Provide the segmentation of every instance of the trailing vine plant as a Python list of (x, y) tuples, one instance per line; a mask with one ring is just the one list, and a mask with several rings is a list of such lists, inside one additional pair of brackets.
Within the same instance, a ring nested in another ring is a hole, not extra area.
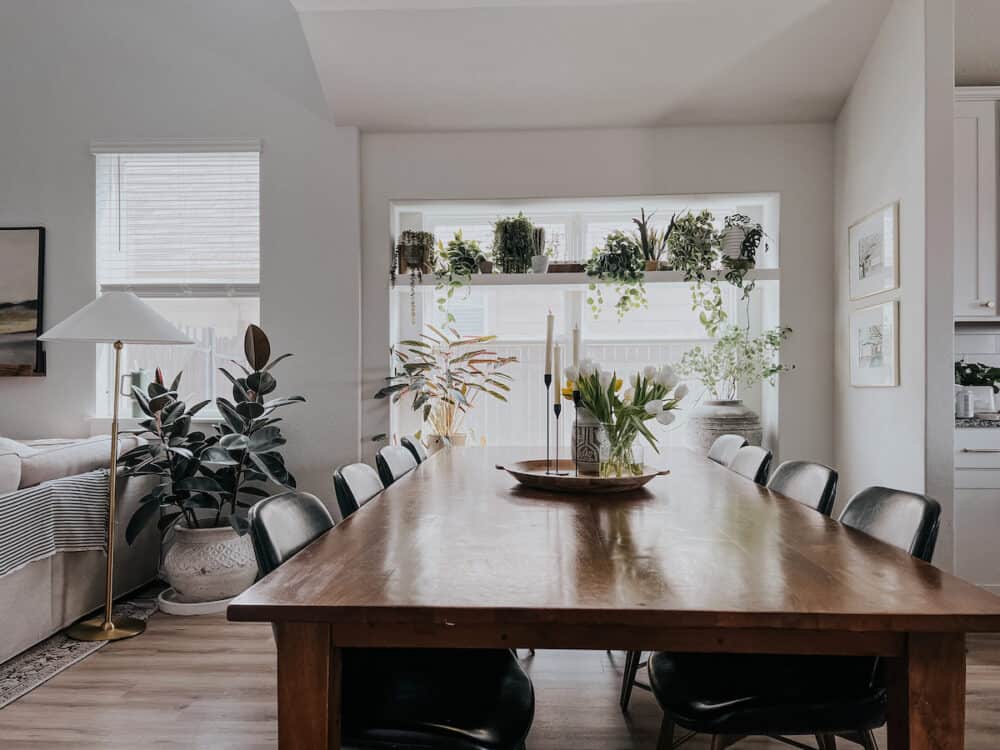
[(710, 211), (704, 210), (697, 214), (689, 212), (677, 218), (668, 240), (672, 268), (684, 273), (684, 281), (691, 282), (692, 309), (699, 311), (699, 320), (709, 335), (714, 337), (727, 318), (720, 284), (717, 278), (709, 278), (709, 274), (719, 257), (718, 244), (718, 234), (714, 227), (714, 219)]
[(459, 290), (470, 284), (472, 275), (479, 272), (481, 264), (486, 261), (486, 257), (482, 251), (477, 240), (465, 240), (459, 228), (445, 247), (442, 241), (438, 242), (439, 257), (443, 258), (444, 264), (436, 270), (437, 282), (435, 288), (436, 302), (439, 310), (445, 317), (448, 325), (455, 323), (455, 318), (448, 308), (448, 304)]
[(599, 280), (590, 282), (587, 300), (596, 320), (605, 303), (601, 282), (613, 285), (616, 296), (615, 308), (620, 321), (629, 310), (647, 307), (647, 301), (643, 279), (644, 264), (642, 251), (637, 241), (632, 237), (619, 230), (608, 234), (603, 248), (594, 248), (592, 258), (586, 263), (586, 271), (589, 277)]

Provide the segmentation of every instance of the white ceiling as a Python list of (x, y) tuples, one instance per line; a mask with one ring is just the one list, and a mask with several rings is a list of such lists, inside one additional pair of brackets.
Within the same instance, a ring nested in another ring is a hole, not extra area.
[(557, 128), (827, 121), (836, 117), (892, 0), (466, 0), (294, 0), (335, 122), (375, 131)]
[(1000, 43), (997, 38), (1000, 33), (1000, 0), (956, 0), (956, 84), (961, 85), (1000, 85)]

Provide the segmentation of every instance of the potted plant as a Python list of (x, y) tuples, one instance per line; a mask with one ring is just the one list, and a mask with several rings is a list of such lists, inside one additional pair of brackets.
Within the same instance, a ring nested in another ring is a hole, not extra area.
[[(586, 273), (601, 282), (613, 284), (617, 298), (615, 308), (620, 321), (629, 310), (646, 306), (645, 289), (643, 283), (643, 273), (644, 263), (641, 249), (637, 241), (619, 230), (606, 235), (604, 248), (595, 248), (591, 259), (586, 265)], [(602, 285), (596, 282), (590, 282), (587, 302), (597, 318), (604, 304)]]
[(975, 410), (979, 412), (990, 412), (995, 411), (995, 395), (1000, 392), (1000, 388), (997, 384), (1000, 380), (1000, 368), (993, 367), (980, 363), (968, 363), (961, 359), (955, 362), (955, 384), (966, 388), (973, 393)]
[(668, 241), (671, 265), (675, 270), (683, 272), (685, 281), (691, 283), (692, 300), (694, 309), (699, 310), (699, 319), (708, 334), (713, 337), (727, 317), (724, 307), (721, 287), (717, 279), (709, 274), (719, 260), (718, 236), (714, 226), (714, 219), (710, 211), (704, 210), (697, 214), (689, 212), (675, 219)]
[(535, 251), (534, 228), (533, 223), (520, 212), (518, 216), (498, 219), (494, 225), (494, 235), (493, 258), (501, 273), (526, 273), (531, 266), (531, 259)]
[(446, 444), (464, 444), (466, 436), (462, 431), (465, 417), (481, 395), (506, 402), (512, 376), (502, 371), (505, 367), (518, 361), (516, 357), (503, 357), (483, 346), (493, 340), (495, 336), (447, 336), (434, 326), (427, 326), (429, 333), (422, 333), (419, 339), (401, 341), (392, 351), (395, 372), (387, 378), (387, 384), (375, 394), (374, 398), (391, 398), (394, 404), (407, 396), (412, 396), (412, 407), (432, 429), (423, 435), (430, 448)]
[(786, 327), (775, 327), (753, 338), (746, 330), (736, 326), (728, 326), (709, 351), (697, 346), (685, 353), (679, 364), (678, 371), (683, 375), (696, 378), (704, 385), (709, 398), (691, 411), (687, 424), (688, 442), (693, 449), (706, 453), (716, 438), (724, 434), (741, 434), (752, 444), (759, 445), (762, 437), (760, 417), (737, 397), (739, 386), (749, 387), (766, 380), (772, 382), (779, 373), (790, 370), (794, 367), (781, 364), (778, 359), (781, 344), (792, 331)]
[[(640, 435), (654, 451), (658, 451), (656, 438), (645, 423), (653, 419), (664, 425), (672, 423), (675, 417), (673, 412), (687, 393), (687, 387), (681, 384), (671, 366), (647, 366), (630, 377), (630, 387), (622, 393), (622, 381), (616, 373), (599, 369), (591, 360), (582, 360), (578, 368), (566, 367), (567, 389), (569, 396), (575, 389), (581, 395), (571, 449), (582, 473), (596, 473), (602, 476), (623, 476), (642, 473), (644, 462), (636, 443)], [(584, 424), (581, 432), (580, 421)]]
[(126, 537), (130, 544), (144, 527), (155, 521), (163, 535), (173, 530), (174, 540), (164, 559), (163, 568), (178, 603), (211, 602), (232, 598), (255, 580), (258, 568), (247, 532), (246, 511), (258, 500), (271, 494), (268, 484), (294, 488), (295, 480), (287, 470), (278, 448), (285, 443), (273, 413), (289, 404), (304, 401), (301, 396), (267, 400), (277, 385), (270, 369), (289, 354), (270, 360), (270, 345), (263, 331), (252, 324), (245, 335), (246, 366), (236, 363), (244, 372), (239, 378), (223, 370), (233, 384), (234, 402), (221, 397), (215, 401), (224, 419), (213, 436), (192, 429), (192, 419), (208, 402), (188, 408), (177, 396), (180, 374), (167, 389), (160, 371), (145, 393), (136, 387), (132, 392), (145, 417), (136, 432), (149, 440), (121, 457), (126, 475), (155, 475), (162, 481), (143, 499), (126, 527)]
[(719, 236), (721, 258), (726, 280), (731, 284), (742, 290), (744, 300), (748, 297), (754, 286), (752, 280), (748, 285), (745, 280), (746, 274), (755, 268), (757, 253), (763, 241), (765, 253), (769, 248), (764, 240), (766, 236), (760, 223), (755, 222), (748, 216), (738, 213), (725, 217), (724, 227)]
[(663, 258), (670, 236), (674, 230), (676, 219), (676, 214), (673, 215), (667, 229), (660, 231), (651, 224), (655, 211), (647, 217), (643, 208), (639, 217), (631, 220), (637, 225), (636, 239), (641, 249), (644, 260), (645, 271), (659, 271), (663, 263)]
[(432, 233), (412, 230), (406, 230), (401, 233), (399, 242), (395, 247), (393, 261), (391, 266), (390, 279), (391, 286), (395, 285), (397, 267), (400, 274), (408, 274), (410, 281), (410, 297), (411, 321), (416, 323), (416, 284), (422, 280), (424, 274), (430, 274), (434, 266), (434, 237)]
[(461, 230), (457, 230), (446, 247), (440, 240), (438, 244), (439, 256), (445, 263), (436, 271), (436, 282), (435, 291), (438, 308), (445, 316), (449, 324), (455, 323), (455, 319), (448, 309), (448, 304), (458, 290), (470, 283), (472, 275), (479, 272), (486, 259), (477, 240), (464, 240)]
[(543, 227), (534, 227), (532, 233), (533, 254), (531, 260), (532, 273), (543, 274), (547, 272), (550, 256), (546, 247), (545, 236), (545, 231)]

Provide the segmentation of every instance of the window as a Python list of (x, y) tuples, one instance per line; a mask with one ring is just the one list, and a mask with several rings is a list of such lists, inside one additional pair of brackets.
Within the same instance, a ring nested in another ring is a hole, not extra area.
[[(183, 370), (181, 397), (191, 402), (228, 394), (229, 385), (218, 372), (218, 366), (241, 356), (243, 332), (248, 324), (259, 322), (259, 150), (236, 151), (164, 152), (99, 151), (96, 155), (96, 231), (97, 277), (99, 292), (132, 290), (197, 342), (191, 347), (126, 347), (122, 360), (125, 373), (152, 372), (159, 366), (168, 378)], [(114, 384), (110, 356), (102, 346), (98, 364), (97, 399), (99, 414), (110, 414), (113, 395), (121, 384)]]
[[(618, 321), (608, 289), (604, 311), (596, 320), (587, 303), (586, 283), (502, 284), (464, 286), (446, 304), (455, 321), (451, 325), (463, 335), (496, 335), (492, 348), (500, 354), (519, 358), (507, 371), (513, 378), (507, 404), (483, 398), (471, 412), (465, 426), (472, 440), (486, 439), (491, 445), (535, 445), (544, 440), (545, 418), (549, 411), (543, 408), (544, 318), (550, 308), (556, 315), (556, 336), (567, 352), (573, 326), (580, 328), (583, 345), (582, 355), (626, 377), (645, 364), (676, 363), (689, 348), (712, 344), (692, 307), (689, 284), (660, 282), (646, 284), (648, 307), (629, 312), (624, 325)], [(777, 264), (777, 200), (775, 196), (724, 196), (543, 200), (489, 204), (475, 201), (431, 202), (396, 205), (396, 228), (429, 230), (445, 244), (461, 229), (465, 238), (479, 240), (485, 252), (492, 248), (494, 220), (521, 212), (558, 241), (557, 258), (581, 262), (590, 258), (593, 248), (602, 245), (607, 234), (616, 230), (634, 234), (637, 206), (643, 206), (656, 229), (665, 230), (673, 214), (709, 208), (720, 227), (724, 215), (743, 212), (765, 223), (772, 249), (760, 265)], [(393, 335), (396, 340), (416, 338), (428, 323), (442, 329), (447, 317), (439, 309), (433, 286), (418, 286), (417, 320), (411, 320), (408, 284), (400, 284), (393, 298)], [(398, 435), (420, 430), (419, 418), (404, 403), (392, 408), (391, 431)], [(738, 303), (738, 292), (724, 284), (724, 303), (731, 320), (752, 324), (750, 307)], [(681, 442), (680, 421), (671, 426), (651, 425), (664, 446)], [(694, 384), (684, 406), (689, 407), (699, 399), (702, 389)], [(563, 423), (563, 442), (568, 441), (569, 427)]]

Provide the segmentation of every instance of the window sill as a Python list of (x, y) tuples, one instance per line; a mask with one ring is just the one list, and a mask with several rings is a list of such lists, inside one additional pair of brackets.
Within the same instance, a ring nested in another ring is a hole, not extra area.
[[(112, 417), (108, 416), (102, 416), (100, 417), (92, 417), (87, 420), (91, 437), (92, 436), (109, 434), (111, 429)], [(212, 427), (222, 421), (222, 416), (198, 416), (192, 419), (192, 425), (197, 425), (201, 427), (208, 428)], [(119, 417), (119, 430), (132, 429), (139, 429), (140, 418), (128, 417)]]

